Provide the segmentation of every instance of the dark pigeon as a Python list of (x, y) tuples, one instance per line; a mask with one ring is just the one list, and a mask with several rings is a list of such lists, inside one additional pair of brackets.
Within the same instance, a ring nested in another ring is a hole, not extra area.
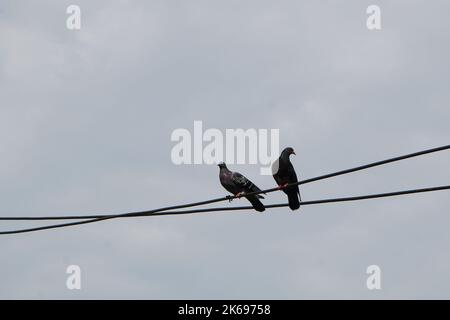
[(220, 181), (223, 187), (228, 191), (236, 196), (244, 196), (252, 205), (254, 209), (260, 212), (265, 211), (265, 207), (259, 199), (263, 199), (264, 197), (260, 195), (255, 195), (245, 196), (246, 193), (256, 192), (260, 192), (261, 190), (249, 180), (238, 172), (233, 172), (228, 169), (225, 163), (220, 163), (219, 165), (220, 171), (219, 175)]
[(291, 154), (295, 154), (293, 148), (289, 147), (283, 150), (280, 156), (274, 163), (272, 167), (273, 176), (275, 180), (278, 185), (288, 197), (289, 206), (292, 211), (300, 208), (300, 202), (301, 198), (298, 185), (286, 187), (286, 185), (298, 182), (296, 173), (292, 164), (289, 158)]

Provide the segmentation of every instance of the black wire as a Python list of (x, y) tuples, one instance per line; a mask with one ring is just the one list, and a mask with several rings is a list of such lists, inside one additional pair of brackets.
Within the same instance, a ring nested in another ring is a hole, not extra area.
[[(450, 189), (450, 185), (448, 186), (443, 186), (427, 188), (417, 189), (386, 193), (374, 194), (361, 196), (325, 199), (306, 201), (301, 201), (301, 206), (307, 205), (328, 203), (333, 202), (339, 202), (360, 200), (384, 197), (403, 195), (410, 194), (445, 190)], [(126, 217), (143, 217), (150, 216), (171, 215), (214, 212), (222, 211), (252, 210), (253, 206), (239, 206), (235, 207), (221, 207), (201, 209), (177, 211), (151, 212), (142, 212), (130, 215)], [(115, 216), (114, 214), (110, 215), (88, 215), (56, 216), (19, 217), (0, 217), (0, 220), (14, 221), (21, 220), (70, 220), (91, 219)], [(275, 208), (286, 207), (289, 205), (287, 204), (277, 204), (265, 205), (265, 208)]]
[[(377, 166), (410, 158), (445, 150), (450, 149), (450, 145), (443, 146), (421, 151), (376, 162), (348, 169), (311, 178), (288, 185), (289, 186), (305, 184), (333, 177), (358, 171)], [(144, 214), (149, 211), (143, 211), (139, 212), (135, 212), (119, 214), (105, 215), (84, 215), (62, 216), (36, 217), (0, 217), (0, 221), (3, 220), (58, 220), (81, 219), (98, 219), (115, 216), (119, 217), (138, 216)], [(185, 207), (196, 205), (200, 205), (227, 200), (231, 200), (236, 198), (236, 196), (228, 196), (223, 198), (217, 198), (212, 200), (185, 205)], [(268, 193), (276, 191), (280, 191), (278, 187), (264, 190), (257, 192), (249, 193), (246, 195), (251, 195), (263, 193)], [(160, 211), (165, 211), (164, 208), (157, 210)]]
[[(446, 145), (444, 146), (438, 147), (421, 151), (400, 156), (379, 161), (367, 164), (344, 170), (315, 177), (311, 178), (287, 185), (286, 187), (305, 184), (346, 174), (374, 167), (415, 157), (436, 152), (442, 151), (450, 149), (450, 145)], [(274, 188), (256, 192), (246, 194), (248, 195), (254, 195), (262, 193), (267, 193), (280, 190), (278, 188)]]
[[(450, 185), (433, 187), (418, 189), (406, 190), (386, 193), (372, 194), (359, 196), (335, 198), (324, 199), (308, 201), (302, 201), (301, 206), (330, 203), (354, 201), (378, 198), (404, 195), (416, 193), (420, 193), (438, 191), (450, 189)], [(139, 217), (152, 216), (173, 215), (177, 215), (197, 213), (202, 213), (222, 211), (252, 210), (253, 206), (243, 206), (241, 207), (228, 207), (212, 208), (188, 210), (178, 211), (158, 212), (154, 210), (132, 214), (127, 214), (127, 217)], [(87, 221), (82, 221), (80, 222), (68, 223), (64, 224), (54, 225), (9, 231), (0, 232), (0, 235), (24, 233), (59, 228), (70, 225), (75, 225), (82, 224)], [(289, 204), (274, 204), (270, 205), (266, 205), (265, 208), (274, 208), (287, 207)], [(119, 217), (118, 215), (111, 215), (109, 216), (98, 216), (98, 219), (107, 218), (114, 218)], [(124, 215), (120, 215), (120, 217), (126, 217)], [(88, 222), (93, 220), (87, 220)]]
[[(117, 218), (133, 216), (141, 216), (146, 214), (191, 207), (209, 204), (238, 198), (235, 196), (227, 196), (225, 197), (217, 198), (209, 200), (173, 206), (164, 207), (148, 211), (118, 214), (116, 215), (107, 215), (97, 218), (87, 220), (47, 226), (30, 229), (22, 229), (25, 230), (32, 230), (30, 231), (21, 231), (24, 232), (28, 232), (49, 229), (65, 227), (86, 224)], [(288, 185), (289, 186), (304, 184), (353, 172), (402, 160), (422, 155), (445, 150), (450, 149), (450, 145), (446, 145), (409, 154), (388, 159), (360, 166), (324, 175), (304, 180)], [(281, 190), (278, 187), (264, 190), (257, 192), (247, 193), (247, 195), (254, 195), (264, 193), (268, 193)], [(0, 232), (0, 235), (5, 234), (19, 233), (21, 232), (9, 231)]]

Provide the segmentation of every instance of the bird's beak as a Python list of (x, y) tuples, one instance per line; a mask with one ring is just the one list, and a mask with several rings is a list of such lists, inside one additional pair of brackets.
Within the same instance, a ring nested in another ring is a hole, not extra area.
[(292, 151), (292, 154), (296, 155), (295, 151)]

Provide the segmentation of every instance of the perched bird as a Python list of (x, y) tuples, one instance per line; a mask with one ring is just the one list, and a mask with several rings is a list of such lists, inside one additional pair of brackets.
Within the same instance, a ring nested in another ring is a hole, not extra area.
[(243, 175), (237, 172), (233, 172), (228, 169), (225, 163), (218, 164), (220, 170), (219, 175), (220, 181), (223, 187), (228, 191), (238, 197), (244, 196), (252, 205), (255, 210), (262, 212), (265, 210), (265, 206), (263, 204), (259, 199), (264, 199), (264, 197), (260, 195), (251, 195), (247, 196), (244, 194), (255, 192), (260, 192), (261, 190)]
[(289, 187), (286, 185), (298, 182), (296, 173), (292, 164), (290, 160), (290, 155), (292, 154), (296, 155), (292, 147), (286, 147), (282, 152), (279, 158), (274, 162), (272, 166), (272, 170), (273, 176), (280, 189), (288, 196), (288, 200), (290, 209), (295, 210), (300, 207), (300, 202), (301, 198), (298, 185), (290, 186)]

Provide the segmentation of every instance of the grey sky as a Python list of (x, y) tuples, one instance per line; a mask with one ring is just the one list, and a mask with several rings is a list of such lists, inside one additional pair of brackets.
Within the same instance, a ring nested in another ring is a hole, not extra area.
[[(293, 146), (298, 155), (292, 160), (302, 179), (397, 155), (449, 143), (450, 61), (448, 1), (243, 1), (20, 1), (0, 1), (0, 173), (1, 215), (84, 214), (126, 212), (226, 195), (218, 181), (218, 167), (205, 165), (174, 166), (170, 160), (171, 134), (175, 128), (192, 129), (194, 120), (202, 120), (205, 128), (279, 128), (281, 146)], [(0, 298), (450, 298), (449, 200), (448, 191), (397, 198), (304, 207), (294, 214), (286, 210), (270, 210), (264, 214), (224, 213), (118, 220), (83, 226), (0, 238)], [(304, 200), (417, 188), (450, 183), (449, 154), (444, 152), (301, 187)], [(261, 189), (274, 186), (273, 178), (259, 175), (259, 165), (229, 166), (249, 176)], [(66, 266), (77, 263), (82, 269), (82, 291), (66, 290)], [(366, 7), (377, 3), (382, 9), (382, 31), (369, 31), (366, 27)], [(382, 290), (374, 292), (366, 289), (366, 268), (373, 263), (382, 268)], [(66, 30), (66, 6), (77, 3), (82, 9), (82, 30)], [(271, 193), (264, 203), (285, 201), (284, 195)], [(2, 230), (34, 224), (1, 222)], [(244, 199), (229, 205), (244, 205)]]

